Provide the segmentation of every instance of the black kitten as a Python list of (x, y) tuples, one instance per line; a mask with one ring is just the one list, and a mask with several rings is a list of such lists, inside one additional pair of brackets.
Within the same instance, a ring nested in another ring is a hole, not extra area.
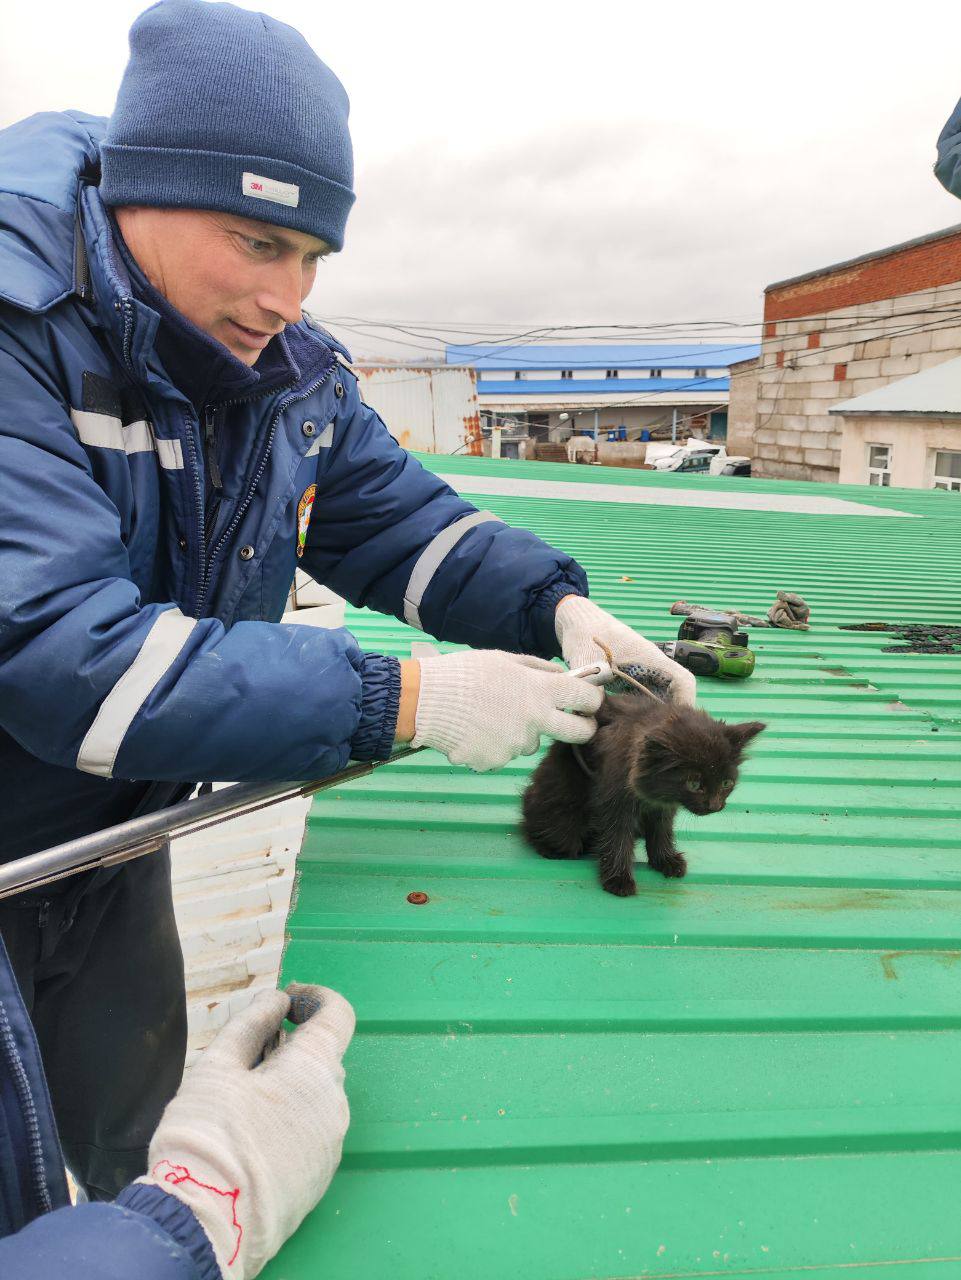
[(547, 858), (576, 858), (586, 851), (597, 854), (602, 888), (621, 897), (637, 893), (633, 870), (635, 840), (644, 838), (649, 865), (669, 878), (686, 874), (686, 858), (674, 847), (674, 817), (680, 806), (697, 815), (721, 811), (736, 782), (743, 752), (748, 742), (767, 726), (757, 721), (728, 725), (700, 710), (663, 703), (642, 695), (607, 696), (597, 715), (598, 731), (590, 743), (578, 749), (580, 762), (571, 746), (555, 741), (539, 765), (523, 796), (523, 833), (534, 849)]

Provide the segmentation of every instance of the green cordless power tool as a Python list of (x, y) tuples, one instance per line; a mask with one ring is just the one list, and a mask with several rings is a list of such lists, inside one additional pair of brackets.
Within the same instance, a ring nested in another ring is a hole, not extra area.
[(748, 646), (748, 635), (737, 629), (738, 625), (734, 615), (724, 612), (694, 609), (684, 620), (680, 627), (677, 641), (657, 645), (666, 655), (696, 675), (729, 679), (741, 679), (749, 677), (754, 670), (755, 656)]

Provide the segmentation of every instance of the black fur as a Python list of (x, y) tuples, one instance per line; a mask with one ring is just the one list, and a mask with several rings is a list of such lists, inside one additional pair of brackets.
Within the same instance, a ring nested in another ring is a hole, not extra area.
[(766, 727), (760, 721), (729, 725), (700, 710), (663, 703), (639, 694), (607, 697), (598, 712), (598, 731), (590, 743), (578, 750), (591, 775), (584, 771), (570, 746), (556, 741), (538, 766), (523, 796), (523, 834), (534, 849), (547, 858), (576, 858), (587, 852), (597, 855), (602, 888), (617, 896), (631, 896), (637, 892), (633, 871), (635, 840), (644, 838), (649, 865), (667, 877), (682, 877), (687, 870), (685, 856), (674, 847), (674, 818), (679, 807), (698, 815), (722, 810), (736, 779), (746, 744)]

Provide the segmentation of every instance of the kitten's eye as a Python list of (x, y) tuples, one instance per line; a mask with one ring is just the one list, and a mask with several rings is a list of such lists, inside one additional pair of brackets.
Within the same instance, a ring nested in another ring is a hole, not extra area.
[(701, 779), (694, 777), (689, 777), (685, 783), (686, 788), (692, 792), (698, 792), (703, 789), (703, 785)]
[(732, 790), (735, 784), (735, 780), (729, 778), (722, 781), (719, 788), (722, 792), (728, 793)]

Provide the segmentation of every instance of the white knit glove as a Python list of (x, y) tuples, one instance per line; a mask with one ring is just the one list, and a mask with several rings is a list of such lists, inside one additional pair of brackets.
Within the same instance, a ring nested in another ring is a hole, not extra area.
[(620, 667), (637, 666), (661, 674), (670, 681), (670, 697), (675, 703), (694, 705), (697, 681), (692, 673), (669, 658), (652, 643), (586, 598), (578, 596), (568, 596), (560, 603), (555, 612), (555, 628), (565, 661), (571, 669), (605, 661), (605, 655), (594, 639), (600, 639), (610, 650), (615, 664)]
[[(252, 1280), (325, 1193), (338, 1165), (349, 1116), (341, 1059), (355, 1029), (354, 1011), (343, 997), (324, 987), (293, 984), (286, 991), (262, 992), (244, 1011), (232, 1018), (186, 1075), (180, 1089), (166, 1109), (149, 1148), (149, 1175), (138, 1182), (157, 1186), (188, 1204), (209, 1238), (225, 1280)], [(285, 1018), (302, 1025), (270, 1053)]]
[(413, 745), (435, 747), (452, 762), (481, 772), (500, 768), (516, 757), (536, 753), (542, 735), (572, 743), (586, 743), (597, 729), (592, 716), (602, 703), (603, 691), (581, 679), (575, 679), (558, 666), (538, 658), (497, 651), (476, 650), (428, 657), (419, 656), (427, 646), (417, 645), (415, 654), (421, 666), (420, 692), (416, 712)]

